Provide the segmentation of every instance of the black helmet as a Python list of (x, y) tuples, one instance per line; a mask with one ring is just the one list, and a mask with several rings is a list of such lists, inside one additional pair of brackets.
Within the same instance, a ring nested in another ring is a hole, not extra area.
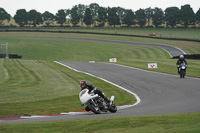
[(80, 86), (82, 89), (86, 88), (87, 84), (86, 80), (81, 80), (80, 82)]

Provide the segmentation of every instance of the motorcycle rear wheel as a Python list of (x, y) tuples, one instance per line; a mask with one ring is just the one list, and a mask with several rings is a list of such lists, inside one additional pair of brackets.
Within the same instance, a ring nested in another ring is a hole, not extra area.
[(112, 104), (109, 109), (110, 112), (112, 113), (116, 113), (117, 112), (117, 108), (116, 105)]

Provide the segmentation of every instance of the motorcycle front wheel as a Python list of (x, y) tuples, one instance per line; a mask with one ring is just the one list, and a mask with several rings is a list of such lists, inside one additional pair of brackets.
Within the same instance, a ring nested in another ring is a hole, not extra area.
[(184, 77), (183, 76), (183, 71), (181, 69), (180, 74), (180, 78)]
[(185, 72), (186, 71), (182, 70), (180, 72), (180, 78), (185, 78)]
[(98, 106), (95, 106), (92, 102), (88, 102), (88, 104), (87, 105), (90, 110), (96, 114), (100, 114), (101, 112)]

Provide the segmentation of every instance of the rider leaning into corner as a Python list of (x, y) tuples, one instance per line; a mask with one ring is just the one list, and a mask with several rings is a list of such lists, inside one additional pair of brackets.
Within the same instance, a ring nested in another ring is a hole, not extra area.
[[(89, 92), (94, 91), (94, 94), (98, 94), (100, 96), (106, 101), (108, 102), (106, 103), (110, 103), (111, 101), (99, 90), (91, 84), (89, 86), (86, 81), (87, 80), (81, 80), (80, 83), (81, 90), (85, 89), (89, 89)], [(88, 111), (89, 111), (88, 107), (86, 105), (85, 110)]]
[(184, 55), (180, 55), (178, 60), (177, 61), (176, 66), (177, 64), (178, 74), (180, 73), (179, 69), (180, 65), (185, 63), (185, 65), (188, 65), (184, 57)]

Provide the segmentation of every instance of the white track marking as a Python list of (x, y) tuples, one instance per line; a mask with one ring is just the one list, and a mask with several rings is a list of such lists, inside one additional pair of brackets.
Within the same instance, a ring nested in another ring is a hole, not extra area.
[[(114, 85), (115, 86), (126, 91), (131, 94), (134, 95), (137, 101), (133, 105), (129, 105), (117, 106), (117, 108), (118, 110), (127, 108), (135, 106), (141, 102), (140, 98), (134, 93), (118, 85), (107, 80), (100, 77), (96, 77), (104, 81)], [(127, 66), (121, 65), (120, 64), (106, 63), (109, 64), (115, 65), (127, 68), (129, 68), (142, 71), (147, 72), (161, 74), (171, 76), (176, 76), (178, 75), (174, 75), (163, 73), (151, 71), (141, 69)], [(77, 72), (85, 73), (85, 74), (95, 77), (97, 76), (92, 75), (92, 74), (80, 71), (69, 66), (61, 63), (57, 61), (54, 61), (54, 62), (66, 67)], [(68, 112), (66, 113), (59, 113), (62, 115), (82, 115), (87, 114), (92, 112)], [(19, 118), (24, 119), (39, 118), (45, 117), (43, 118), (50, 117), (54, 117), (52, 116), (42, 116), (37, 115), (33, 116), (22, 116)], [(190, 78), (200, 80), (199, 78), (187, 77)]]
[(181, 49), (182, 48), (174, 47), (179, 50), (184, 54), (188, 54), (186, 52)]
[(125, 88), (118, 85), (107, 80), (100, 77), (97, 77), (89, 73), (83, 72), (75, 69), (65, 64), (61, 63), (57, 61), (54, 61), (54, 62), (66, 67), (77, 72), (85, 73), (86, 74), (100, 79), (117, 87), (131, 94), (136, 98), (136, 102), (134, 104), (130, 105), (116, 106), (120, 109), (124, 109), (130, 107), (132, 107), (138, 105), (141, 101), (138, 95), (134, 93), (129, 90), (128, 90)]

